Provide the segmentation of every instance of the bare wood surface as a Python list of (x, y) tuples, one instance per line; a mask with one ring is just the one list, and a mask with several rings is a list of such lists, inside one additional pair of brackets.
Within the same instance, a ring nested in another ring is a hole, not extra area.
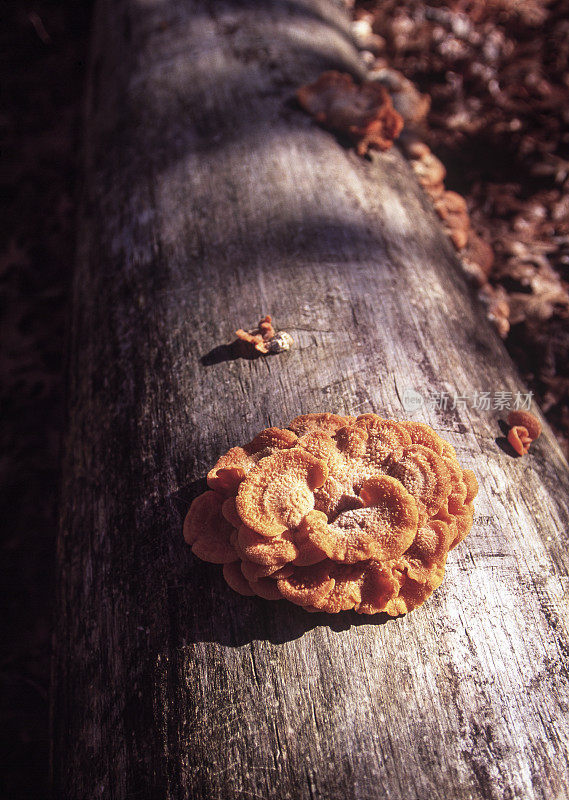
[[(53, 779), (56, 798), (220, 798), (503, 800), (561, 800), (569, 795), (567, 764), (569, 731), (567, 574), (568, 468), (548, 428), (526, 458), (516, 459), (499, 446), (501, 411), (471, 407), (474, 392), (526, 392), (497, 337), (470, 300), (452, 251), (407, 165), (397, 149), (366, 162), (304, 116), (291, 101), (295, 87), (329, 68), (360, 70), (343, 12), (329, 0), (210, 2), (189, 0), (99, 0), (86, 117), (85, 185), (76, 279), (69, 442), (64, 474), (53, 692)], [(220, 454), (268, 425), (283, 425), (300, 413), (322, 410), (402, 417), (404, 389), (470, 396), (454, 410), (429, 407), (415, 412), (454, 444), (464, 466), (475, 470), (481, 486), (473, 532), (450, 556), (444, 584), (422, 608), (398, 620), (307, 613), (291, 605), (239, 597), (224, 584), (220, 568), (197, 561), (181, 539), (181, 515), (203, 486), (202, 477)], [(297, 339), (295, 350), (261, 360), (225, 359), (218, 347), (268, 312)]]

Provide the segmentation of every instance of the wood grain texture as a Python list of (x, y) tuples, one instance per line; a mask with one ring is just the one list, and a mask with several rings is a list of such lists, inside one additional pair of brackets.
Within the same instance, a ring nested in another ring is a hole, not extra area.
[[(561, 800), (568, 797), (568, 468), (548, 428), (522, 460), (499, 447), (501, 411), (473, 408), (474, 392), (525, 391), (502, 345), (470, 298), (451, 247), (404, 159), (396, 149), (368, 160), (358, 158), (299, 111), (292, 100), (296, 86), (331, 68), (360, 71), (342, 11), (330, 0), (206, 2), (195, 0), (100, 0), (97, 7), (86, 117), (85, 176), (75, 290), (68, 447), (64, 473), (53, 691), (53, 777), (55, 798), (208, 798), (471, 800)], [(421, 609), (395, 620), (307, 613), (293, 605), (239, 597), (224, 584), (220, 568), (197, 561), (181, 539), (181, 519), (190, 502), (204, 487), (203, 476), (221, 453), (269, 425), (283, 425), (300, 413), (323, 410), (405, 417), (401, 399), (409, 387), (426, 397), (442, 391), (472, 398), (453, 410), (428, 405), (415, 413), (453, 443), (464, 466), (474, 468), (481, 486), (473, 532), (450, 556), (444, 584)], [(267, 312), (297, 339), (295, 350), (272, 358), (222, 360), (217, 348)]]

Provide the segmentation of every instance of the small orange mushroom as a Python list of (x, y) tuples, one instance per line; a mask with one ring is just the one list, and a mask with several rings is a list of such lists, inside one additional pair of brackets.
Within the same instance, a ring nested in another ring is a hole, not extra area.
[(448, 524), (439, 520), (430, 520), (426, 525), (420, 528), (412, 544), (402, 557), (400, 563), (404, 564), (410, 578), (421, 583), (427, 584), (431, 590), (438, 587), (442, 581), (447, 556), (451, 539), (451, 531)]
[(327, 557), (326, 547), (324, 543), (326, 539), (328, 519), (325, 513), (315, 510), (305, 516), (295, 533), (295, 544), (298, 549), (298, 554), (294, 560), (294, 564), (300, 566), (310, 566), (320, 562)]
[(373, 614), (387, 612), (391, 602), (398, 596), (401, 585), (399, 575), (393, 568), (391, 564), (383, 565), (375, 561), (370, 561), (366, 565), (361, 584), (361, 603), (354, 608), (359, 614)]
[(234, 447), (220, 457), (215, 465), (209, 472), (207, 476), (207, 484), (211, 489), (222, 493), (231, 495), (236, 492), (239, 485), (245, 477), (248, 472), (255, 466), (257, 459), (245, 447)]
[(507, 419), (507, 423), (510, 427), (507, 439), (517, 453), (522, 456), (527, 453), (532, 442), (540, 436), (541, 432), (541, 424), (535, 415), (527, 411), (519, 410), (515, 410), (510, 412)]
[(266, 600), (280, 600), (283, 596), (279, 589), (279, 581), (273, 579), (269, 577), (270, 578), (260, 578), (249, 582), (249, 586), (256, 595)]
[(448, 509), (450, 513), (458, 513), (466, 501), (468, 494), (468, 488), (464, 478), (464, 472), (454, 457), (442, 456), (449, 473), (451, 489), (447, 499)]
[(241, 527), (242, 523), (237, 511), (236, 506), (235, 497), (229, 497), (222, 503), (221, 512), (224, 518), (230, 523), (233, 528), (238, 529)]
[(465, 500), (465, 504), (470, 504), (474, 500), (478, 493), (478, 483), (474, 473), (472, 470), (463, 470), (463, 480), (465, 484), (467, 492)]
[(276, 332), (272, 324), (270, 315), (267, 315), (259, 321), (258, 327), (250, 331), (246, 331), (242, 329), (238, 329), (235, 333), (238, 338), (243, 341), (252, 345), (254, 349), (263, 354), (269, 353), (268, 343), (275, 335)]
[(470, 531), (472, 527), (474, 515), (474, 507), (472, 502), (464, 505), (455, 515), (453, 520), (455, 533), (454, 537), (449, 545), (449, 550), (454, 549), (466, 536)]
[(514, 426), (509, 430), (507, 438), (509, 442), (517, 453), (522, 456), (528, 452), (532, 440), (526, 428), (522, 426)]
[(264, 430), (255, 437), (250, 444), (245, 446), (253, 452), (258, 452), (267, 448), (276, 449), (287, 449), (294, 446), (298, 439), (297, 435), (289, 430), (272, 427)]
[(251, 345), (256, 352), (263, 355), (280, 353), (289, 349), (294, 343), (292, 337), (287, 332), (283, 331), (277, 332), (272, 325), (271, 315), (267, 315), (259, 321), (257, 328), (247, 331), (239, 328), (235, 333), (238, 340)]

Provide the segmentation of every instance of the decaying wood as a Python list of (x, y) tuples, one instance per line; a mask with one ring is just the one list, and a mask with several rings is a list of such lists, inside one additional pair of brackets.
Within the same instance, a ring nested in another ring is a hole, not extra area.
[[(500, 447), (502, 411), (473, 407), (474, 392), (527, 392), (481, 310), (472, 306), (454, 254), (404, 159), (396, 149), (364, 161), (310, 121), (293, 103), (294, 89), (326, 69), (360, 70), (343, 13), (331, 0), (244, 1), (100, 0), (97, 8), (86, 124), (85, 185), (76, 280), (69, 442), (64, 474), (53, 695), (53, 773), (56, 798), (303, 798), (561, 799), (569, 794), (567, 767), (569, 725), (567, 575), (568, 467), (548, 429), (521, 460)], [(218, 455), (269, 425), (284, 425), (297, 414), (319, 410), (409, 416), (401, 406), (406, 388), (427, 397), (442, 391), (470, 398), (453, 409), (428, 406), (411, 415), (429, 422), (456, 446), (461, 462), (476, 471), (481, 487), (474, 530), (450, 556), (445, 583), (420, 610), (395, 620), (309, 614), (293, 606), (237, 596), (225, 585), (218, 567), (198, 562), (181, 539), (181, 517)], [(273, 358), (231, 359), (221, 345), (266, 313), (296, 338), (296, 348)]]

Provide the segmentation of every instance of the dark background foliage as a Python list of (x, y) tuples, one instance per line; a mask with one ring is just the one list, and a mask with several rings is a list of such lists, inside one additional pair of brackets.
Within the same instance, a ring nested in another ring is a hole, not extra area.
[(49, 686), (59, 462), (64, 416), (64, 401), (66, 333), (74, 247), (75, 190), (78, 164), (81, 98), (85, 74), (87, 41), (91, 7), (89, 0), (27, 2), (4, 0), (0, 28), (0, 145), (1, 149), (0, 276), (0, 455), (1, 582), (0, 639), (3, 643), (0, 659), (0, 797), (13, 799), (48, 797), (48, 754)]

